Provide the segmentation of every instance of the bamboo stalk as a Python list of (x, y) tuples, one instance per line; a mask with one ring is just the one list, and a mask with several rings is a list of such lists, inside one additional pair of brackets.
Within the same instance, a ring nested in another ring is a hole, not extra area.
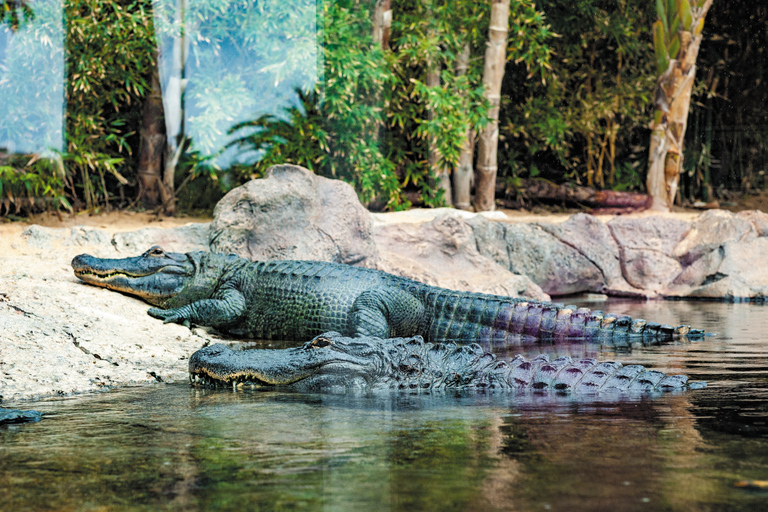
[(505, 65), (510, 5), (510, 0), (492, 0), (488, 43), (485, 54), (483, 82), (485, 87), (485, 95), (491, 106), (489, 113), (489, 122), (479, 135), (477, 168), (475, 172), (476, 178), (476, 190), (474, 204), (476, 211), (492, 211), (495, 207), (495, 187), (497, 172), (497, 155), (498, 151), (500, 94)]

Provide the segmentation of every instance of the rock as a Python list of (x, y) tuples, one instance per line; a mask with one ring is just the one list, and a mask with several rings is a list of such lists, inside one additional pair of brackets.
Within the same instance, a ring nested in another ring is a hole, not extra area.
[(718, 270), (723, 259), (725, 250), (721, 247), (716, 250), (708, 252), (688, 266), (676, 277), (668, 288), (661, 293), (667, 296), (683, 297), (688, 295), (696, 288), (719, 279)]
[(723, 244), (722, 249), (722, 260), (715, 273), (711, 274), (701, 287), (691, 291), (689, 295), (693, 297), (722, 298), (729, 300), (739, 299), (764, 300), (768, 297), (768, 250), (768, 237), (762, 237), (739, 241), (734, 241)]
[(0, 424), (18, 423), (37, 422), (42, 419), (42, 413), (32, 410), (23, 411), (15, 409), (1, 408), (0, 406)]
[(49, 228), (37, 225), (31, 225), (22, 231), (22, 236), (26, 241), (29, 246), (39, 249), (51, 249), (61, 246), (68, 247), (79, 246), (109, 245), (110, 237), (106, 231), (99, 229), (80, 226), (64, 229)]
[(78, 247), (99, 248), (102, 254), (115, 251), (125, 256), (134, 256), (142, 253), (157, 244), (167, 251), (178, 252), (187, 252), (197, 250), (210, 250), (208, 243), (210, 223), (191, 223), (187, 225), (170, 228), (146, 228), (135, 231), (110, 233), (106, 230), (81, 226), (61, 229), (43, 227), (36, 225), (29, 226), (22, 233), (28, 246), (38, 249), (49, 250), (66, 247)]
[(374, 266), (378, 251), (373, 241), (370, 214), (360, 203), (352, 187), (344, 182), (320, 177), (301, 167), (290, 165), (281, 165), (270, 167), (263, 179), (253, 180), (229, 192), (216, 206), (210, 234), (211, 251), (234, 253), (251, 260), (290, 259), (309, 259), (367, 266)]
[(556, 238), (565, 245), (570, 246), (596, 266), (602, 275), (603, 289), (594, 291), (606, 291), (619, 294), (625, 294), (642, 293), (642, 291), (630, 285), (623, 277), (619, 248), (608, 226), (594, 216), (582, 213), (578, 213), (571, 216), (567, 221), (558, 224), (544, 223), (535, 223), (543, 230)]
[[(74, 277), (69, 263), (76, 254), (83, 252), (82, 247), (66, 247), (40, 254), (26, 254), (4, 258), (0, 274), (0, 316), (3, 326), (3, 334), (0, 338), (0, 397), (9, 401), (103, 390), (118, 386), (187, 380), (186, 356), (212, 340), (207, 335), (195, 332), (183, 326), (163, 323), (147, 315), (148, 305), (140, 300), (102, 288), (86, 285)], [(97, 252), (98, 246), (86, 249), (90, 253)]]
[(120, 232), (113, 234), (111, 242), (113, 247), (121, 254), (127, 256), (134, 256), (142, 253), (151, 247), (157, 245), (161, 247), (166, 251), (174, 252), (209, 251), (210, 223), (191, 223), (185, 226), (170, 228), (158, 228), (152, 227), (129, 232)]
[(521, 296), (548, 301), (548, 296), (526, 276), (517, 275), (479, 253), (472, 228), (463, 220), (449, 215), (445, 215), (423, 224), (406, 223), (381, 225), (375, 231), (375, 240), (379, 249), (380, 258), (377, 267), (381, 270), (413, 279), (435, 286), (458, 290), (480, 292), (514, 297)]
[(689, 230), (689, 222), (667, 217), (655, 216), (638, 218), (617, 217), (609, 222), (608, 226), (619, 247), (623, 276), (630, 285), (655, 294), (665, 290), (683, 270), (683, 266), (673, 254), (675, 248)]
[(491, 220), (505, 221), (509, 218), (501, 211), (471, 212), (459, 209), (444, 207), (442, 208), (414, 208), (409, 210), (381, 213), (371, 213), (371, 218), (373, 219), (374, 227), (381, 225), (409, 223), (420, 223), (432, 221), (438, 217), (449, 216), (465, 220), (468, 220), (479, 216)]
[(675, 247), (673, 254), (683, 265), (689, 265), (705, 254), (721, 246), (727, 242), (737, 241), (747, 241), (757, 237), (757, 232), (751, 221), (745, 218), (723, 210), (711, 210), (702, 214), (694, 220), (688, 233)]
[(736, 213), (737, 217), (751, 222), (757, 234), (757, 236), (762, 237), (768, 236), (768, 214), (758, 210), (750, 210), (748, 211), (743, 211)]
[(480, 254), (494, 261), (516, 274), (527, 276), (546, 293), (552, 295), (564, 295), (588, 291), (600, 291), (604, 289), (603, 275), (599, 268), (585, 256), (572, 247), (563, 243), (540, 226), (529, 224), (510, 224), (488, 221), (481, 218), (473, 218), (469, 222), (473, 229)]

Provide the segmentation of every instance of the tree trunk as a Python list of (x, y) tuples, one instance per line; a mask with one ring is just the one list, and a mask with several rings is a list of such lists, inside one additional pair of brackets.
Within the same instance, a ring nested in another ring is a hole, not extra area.
[[(654, 43), (659, 71), (663, 72), (657, 81), (654, 98), (655, 107), (654, 118), (650, 125), (652, 131), (650, 144), (647, 183), (648, 192), (653, 198), (653, 210), (670, 210), (676, 197), (683, 160), (683, 144), (696, 68), (695, 63), (702, 38), (704, 20), (713, 0), (692, 0), (696, 7), (691, 7), (687, 0), (682, 0), (674, 4), (667, 4), (667, 8), (674, 8), (674, 12), (658, 11), (659, 19), (654, 25)], [(680, 27), (676, 32), (671, 29), (676, 26)], [(682, 7), (678, 12), (677, 4)]]
[(164, 155), (166, 135), (163, 103), (157, 71), (151, 77), (151, 89), (143, 104), (143, 125), (140, 131), (140, 141), (138, 175), (139, 189), (139, 198), (147, 207), (157, 207), (162, 205), (165, 201), (167, 193), (163, 179)]
[[(452, 205), (452, 194), (450, 176), (450, 170), (443, 166), (439, 165), (440, 155), (436, 138), (431, 136), (427, 142), (427, 156), (429, 168), (435, 180), (435, 186), (437, 190), (442, 190), (444, 199), (447, 205)], [(426, 81), (426, 85), (431, 88), (439, 88), (441, 84), (440, 71), (440, 64), (432, 61), (429, 57), (426, 63), (427, 68)], [(426, 11), (431, 23), (434, 14), (431, 7), (430, 0), (424, 0)], [(430, 122), (434, 120), (435, 115), (433, 106), (428, 102), (427, 107), (428, 110), (427, 115)], [(433, 28), (429, 28), (428, 39), (433, 39), (435, 32)]]
[(491, 105), (489, 113), (489, 122), (479, 136), (478, 155), (475, 184), (476, 188), (474, 204), (476, 211), (492, 211), (495, 206), (495, 186), (497, 171), (498, 134), (498, 126), (500, 94), (505, 65), (510, 0), (492, 0), (491, 15), (489, 31), (489, 40), (485, 55), (483, 83), (485, 87), (485, 95)]
[[(456, 208), (467, 210), (471, 210), (471, 185), (473, 170), (473, 160), (475, 141), (475, 137), (474, 130), (468, 125), (464, 142), (459, 158), (458, 164), (453, 174), (453, 201)], [(469, 67), (470, 49), (469, 42), (464, 47), (462, 52), (458, 55), (456, 65), (456, 75), (461, 76), (467, 73)]]
[[(450, 173), (449, 169), (439, 163), (440, 157), (440, 153), (437, 147), (437, 141), (434, 137), (430, 137), (428, 144), (428, 164), (435, 178), (435, 184), (438, 190), (443, 190), (443, 195), (445, 202), (448, 206), (452, 206), (452, 195)], [(427, 86), (432, 87), (439, 87), (441, 82), (440, 79), (439, 68), (435, 65), (430, 65), (426, 79)], [(431, 105), (428, 105), (428, 117), (431, 122), (434, 118), (435, 114)]]
[(375, 44), (380, 45), (382, 49), (387, 49), (389, 41), (392, 18), (391, 4), (391, 0), (377, 0), (375, 5), (374, 16), (374, 20), (373, 39)]
[[(600, 213), (626, 213), (648, 209), (651, 205), (652, 199), (649, 195), (608, 190), (597, 190), (592, 187), (586, 187), (569, 183), (558, 185), (543, 179), (521, 179), (516, 188), (518, 204), (512, 206), (521, 207), (520, 200), (531, 201), (544, 201), (598, 209)], [(504, 187), (500, 185), (499, 192), (503, 194), (505, 192)]]

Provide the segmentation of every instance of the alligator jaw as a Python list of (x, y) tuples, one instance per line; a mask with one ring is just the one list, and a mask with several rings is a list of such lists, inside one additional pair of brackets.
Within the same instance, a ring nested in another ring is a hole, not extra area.
[(169, 299), (177, 295), (194, 273), (194, 265), (186, 255), (175, 253), (165, 253), (158, 247), (153, 247), (140, 256), (120, 259), (103, 259), (84, 254), (75, 257), (71, 263), (76, 277), (89, 284), (102, 287), (136, 296), (151, 304), (161, 306)]
[(355, 383), (357, 377), (368, 379), (376, 376), (376, 367), (370, 360), (318, 342), (319, 337), (302, 347), (284, 350), (248, 350), (234, 351), (221, 344), (216, 344), (200, 349), (191, 356), (189, 362), (190, 381), (192, 385), (204, 387), (236, 387), (243, 385), (259, 388), (289, 387), (306, 389), (324, 387), (327, 379), (337, 382)]

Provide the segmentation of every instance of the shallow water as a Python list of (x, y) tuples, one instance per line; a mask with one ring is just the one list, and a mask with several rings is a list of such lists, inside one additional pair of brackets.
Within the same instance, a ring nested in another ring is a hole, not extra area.
[(766, 506), (768, 493), (736, 488), (735, 481), (768, 479), (768, 309), (765, 305), (692, 302), (593, 302), (581, 300), (576, 304), (674, 324), (685, 322), (718, 334), (701, 342), (627, 347), (572, 344), (523, 345), (514, 347), (485, 347), (501, 355), (545, 352), (633, 362), (709, 382), (707, 389), (674, 394), (616, 399), (525, 394), (521, 396), (469, 394), (358, 396), (308, 395), (270, 391), (196, 390), (184, 385), (163, 385), (19, 405), (49, 413), (40, 423), (0, 427), (0, 510), (458, 510), (758, 510)]

